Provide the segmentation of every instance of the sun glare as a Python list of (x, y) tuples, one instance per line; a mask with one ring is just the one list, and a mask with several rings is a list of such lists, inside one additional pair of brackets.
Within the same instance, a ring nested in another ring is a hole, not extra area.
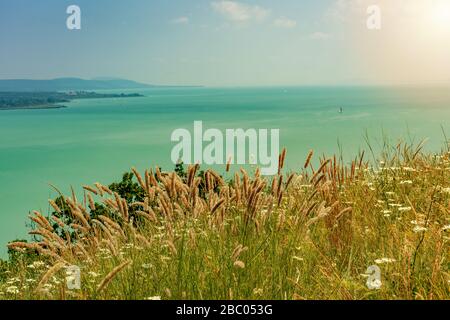
[(439, 29), (442, 31), (450, 31), (450, 3), (447, 1), (443, 2), (440, 2), (434, 5), (431, 11), (431, 17), (434, 27)]

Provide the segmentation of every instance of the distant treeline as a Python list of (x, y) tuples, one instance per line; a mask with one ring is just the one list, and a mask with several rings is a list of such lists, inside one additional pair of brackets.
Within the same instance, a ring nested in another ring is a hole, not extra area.
[(142, 95), (134, 93), (132, 94), (101, 94), (93, 92), (83, 91), (73, 91), (71, 92), (0, 92), (0, 110), (27, 108), (55, 108), (62, 107), (60, 104), (68, 102), (75, 99), (109, 98), (141, 97)]

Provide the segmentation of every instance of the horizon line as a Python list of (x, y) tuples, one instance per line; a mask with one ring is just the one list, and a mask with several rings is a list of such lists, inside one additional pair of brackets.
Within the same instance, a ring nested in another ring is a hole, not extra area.
[(337, 83), (322, 83), (276, 84), (213, 84), (209, 85), (201, 84), (161, 84), (157, 82), (150, 82), (118, 77), (99, 77), (87, 78), (72, 76), (58, 76), (60, 77), (48, 78), (0, 78), (0, 81), (47, 81), (69, 79), (74, 79), (86, 81), (130, 81), (145, 85), (159, 87), (192, 87), (215, 88), (273, 88), (318, 87), (446, 87), (450, 86), (450, 82), (428, 83), (353, 83), (349, 82)]

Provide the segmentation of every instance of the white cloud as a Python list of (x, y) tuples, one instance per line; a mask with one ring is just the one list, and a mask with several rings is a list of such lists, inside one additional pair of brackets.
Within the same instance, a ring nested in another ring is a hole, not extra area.
[(171, 20), (170, 23), (175, 24), (188, 24), (189, 22), (189, 18), (185, 16), (181, 16), (183, 17), (179, 17)]
[(316, 32), (315, 32), (309, 35), (309, 38), (315, 40), (322, 40), (330, 38), (330, 35), (326, 33), (322, 32), (318, 32), (320, 31)]
[(274, 26), (282, 28), (293, 28), (297, 26), (297, 22), (294, 20), (289, 19), (285, 17), (280, 17), (282, 18), (275, 19), (274, 22)]
[(349, 15), (359, 8), (359, 6), (360, 2), (356, 0), (336, 0), (328, 9), (326, 13), (326, 17), (341, 22), (347, 19)]
[(238, 22), (243, 23), (253, 21), (261, 21), (270, 15), (270, 10), (261, 7), (256, 5), (248, 5), (240, 2), (223, 0), (221, 1), (216, 1), (211, 3), (212, 8), (217, 12), (224, 16), (225, 18), (234, 22)]

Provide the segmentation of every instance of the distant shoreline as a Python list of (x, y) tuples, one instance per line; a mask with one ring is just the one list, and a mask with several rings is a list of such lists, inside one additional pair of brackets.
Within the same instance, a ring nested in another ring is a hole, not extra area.
[(73, 100), (86, 99), (124, 98), (143, 97), (143, 95), (136, 93), (126, 94), (122, 93), (118, 94), (102, 94), (90, 91), (71, 91), (67, 92), (0, 92), (0, 111), (13, 110), (34, 110), (67, 108), (67, 106), (62, 104), (70, 102)]
[(36, 110), (55, 109), (59, 109), (68, 108), (68, 106), (62, 105), (53, 105), (50, 104), (46, 105), (37, 105), (33, 106), (13, 107), (0, 107), (0, 111), (17, 110)]

